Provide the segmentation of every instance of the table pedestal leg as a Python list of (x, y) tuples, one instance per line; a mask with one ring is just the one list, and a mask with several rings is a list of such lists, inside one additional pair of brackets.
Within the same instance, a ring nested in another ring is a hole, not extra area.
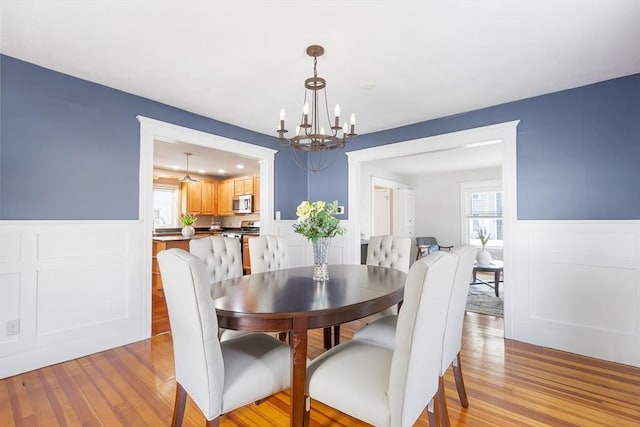
[(291, 359), (291, 396), (290, 425), (297, 427), (305, 425), (305, 396), (306, 374), (307, 344), (307, 322), (306, 318), (298, 318), (293, 320), (293, 326), (290, 337)]

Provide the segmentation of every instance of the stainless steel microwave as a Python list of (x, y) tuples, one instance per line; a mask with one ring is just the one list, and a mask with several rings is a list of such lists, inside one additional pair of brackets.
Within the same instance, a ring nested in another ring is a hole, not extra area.
[(234, 197), (232, 209), (234, 213), (251, 213), (252, 209), (253, 195), (242, 195)]

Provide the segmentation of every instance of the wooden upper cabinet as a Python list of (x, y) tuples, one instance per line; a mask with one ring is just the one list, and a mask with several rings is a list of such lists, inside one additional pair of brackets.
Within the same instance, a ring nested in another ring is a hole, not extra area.
[(185, 183), (181, 183), (181, 201), (182, 213), (187, 213), (200, 214), (202, 211), (202, 182), (198, 181), (198, 182)]
[(244, 181), (242, 177), (238, 178), (234, 178), (234, 196), (244, 195)]
[(202, 214), (207, 215), (215, 215), (217, 212), (217, 198), (216, 183), (212, 181), (202, 181), (202, 189), (201, 193), (202, 197)]
[(199, 182), (185, 183), (181, 183), (181, 205), (182, 213), (189, 213), (205, 215), (215, 215), (217, 202), (216, 191), (216, 183), (211, 181), (197, 181)]
[(218, 200), (217, 213), (218, 215), (223, 216), (233, 215), (233, 207), (232, 203), (234, 195), (234, 179), (226, 179), (218, 182), (218, 187), (217, 202)]
[(253, 194), (254, 212), (258, 213), (259, 211), (260, 213), (260, 176), (258, 175), (253, 177)]
[(239, 177), (234, 179), (234, 189), (233, 196), (248, 195), (254, 195), (254, 183), (253, 176), (245, 176), (243, 177)]

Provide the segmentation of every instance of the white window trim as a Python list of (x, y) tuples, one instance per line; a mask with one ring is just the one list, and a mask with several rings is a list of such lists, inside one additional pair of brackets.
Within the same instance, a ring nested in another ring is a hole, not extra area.
[[(460, 182), (460, 231), (461, 241), (465, 244), (469, 242), (467, 209), (468, 211), (468, 203), (467, 194), (472, 191), (502, 191), (504, 193), (501, 180), (485, 180), (481, 181)], [(502, 249), (504, 244), (491, 244), (490, 240), (486, 247), (489, 248)], [(503, 213), (503, 222), (504, 220), (504, 211)]]
[(174, 195), (174, 217), (171, 224), (166, 225), (162, 226), (158, 226), (154, 224), (154, 229), (163, 228), (176, 228), (180, 226), (180, 222), (179, 218), (181, 209), (181, 193), (180, 195), (181, 188), (178, 184), (161, 183), (154, 183), (151, 191), (160, 190), (171, 190)]

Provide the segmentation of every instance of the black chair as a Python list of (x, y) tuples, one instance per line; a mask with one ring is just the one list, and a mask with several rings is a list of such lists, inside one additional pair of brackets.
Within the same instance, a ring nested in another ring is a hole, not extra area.
[(436, 237), (416, 237), (416, 245), (417, 249), (416, 260), (417, 260), (431, 253), (439, 250), (443, 250), (450, 251), (454, 246), (443, 246), (438, 243)]

